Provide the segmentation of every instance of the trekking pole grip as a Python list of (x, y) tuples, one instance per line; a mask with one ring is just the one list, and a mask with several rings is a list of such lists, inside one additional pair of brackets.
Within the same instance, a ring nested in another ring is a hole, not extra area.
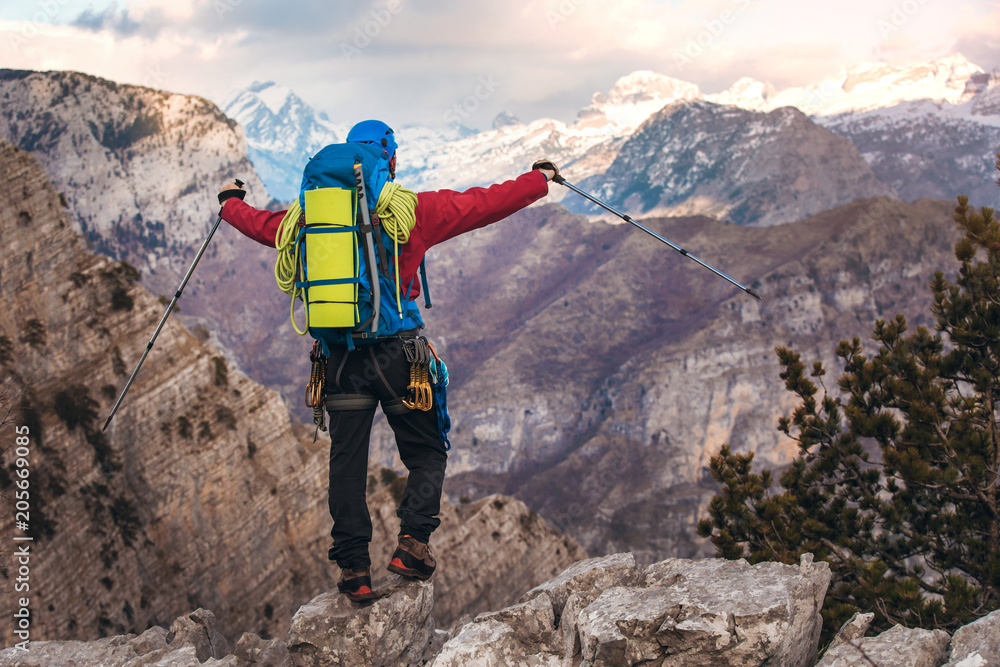
[(233, 181), (239, 189), (232, 189), (221, 191), (218, 197), (220, 204), (224, 205), (225, 201), (234, 197), (240, 199), (241, 201), (245, 199), (246, 191), (241, 188), (243, 188), (244, 182), (237, 178)]

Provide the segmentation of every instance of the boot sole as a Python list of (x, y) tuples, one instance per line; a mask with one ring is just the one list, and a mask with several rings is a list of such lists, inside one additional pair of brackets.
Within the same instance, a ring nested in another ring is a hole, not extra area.
[(387, 570), (404, 577), (421, 580), (428, 580), (434, 573), (424, 574), (416, 570), (407, 568), (403, 565), (401, 560), (397, 559), (393, 559), (387, 567)]
[(352, 593), (341, 590), (341, 594), (345, 595), (349, 599), (354, 602), (362, 602), (383, 597), (386, 595), (375, 590), (371, 590), (361, 593)]

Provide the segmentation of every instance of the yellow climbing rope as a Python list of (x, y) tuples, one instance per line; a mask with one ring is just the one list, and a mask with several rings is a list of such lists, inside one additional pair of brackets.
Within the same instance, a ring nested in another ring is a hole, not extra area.
[(275, 276), (277, 284), (281, 290), (292, 297), (290, 308), (290, 317), (294, 330), (301, 335), (305, 335), (308, 330), (308, 310), (306, 310), (306, 328), (300, 331), (296, 324), (294, 316), (294, 308), (296, 299), (303, 300), (303, 289), (295, 287), (295, 283), (300, 280), (301, 268), (299, 260), (298, 224), (302, 211), (297, 198), (291, 204), (278, 228), (276, 239), (276, 248), (278, 252), (275, 267)]
[[(280, 289), (291, 297), (290, 317), (295, 331), (304, 336), (308, 330), (308, 309), (306, 309), (306, 325), (304, 330), (299, 331), (294, 318), (295, 299), (304, 300), (304, 289), (295, 287), (295, 283), (303, 280), (300, 259), (298, 224), (302, 211), (297, 198), (290, 206), (278, 228), (276, 239), (277, 257), (275, 267), (275, 278)], [(393, 182), (387, 182), (381, 192), (376, 207), (376, 212), (384, 228), (393, 237), (396, 283), (396, 298), (401, 319), (403, 313), (400, 298), (399, 263), (399, 243), (406, 244), (416, 223), (415, 210), (417, 203), (417, 194)]]
[(396, 299), (399, 315), (402, 320), (402, 305), (400, 293), (399, 254), (398, 244), (408, 242), (410, 234), (416, 223), (415, 216), (415, 210), (417, 203), (417, 196), (415, 192), (409, 190), (394, 182), (387, 182), (383, 188), (376, 206), (376, 212), (383, 226), (394, 240), (394, 251)]

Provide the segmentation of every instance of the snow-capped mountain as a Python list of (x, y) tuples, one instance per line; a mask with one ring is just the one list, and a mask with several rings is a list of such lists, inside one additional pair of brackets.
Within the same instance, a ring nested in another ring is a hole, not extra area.
[[(398, 180), (408, 187), (420, 190), (470, 187), (513, 177), (528, 169), (533, 161), (546, 155), (560, 164), (574, 163), (576, 179), (602, 172), (610, 165), (622, 141), (646, 119), (667, 104), (701, 97), (697, 85), (648, 71), (639, 71), (619, 79), (608, 93), (595, 93), (590, 104), (580, 111), (577, 121), (571, 124), (552, 119), (538, 119), (525, 124), (508, 113), (502, 113), (492, 129), (480, 133), (457, 124), (443, 128), (408, 126), (395, 128), (400, 154)], [(273, 197), (289, 200), (298, 189), (301, 170), (308, 158), (320, 147), (345, 136), (349, 127), (334, 124), (308, 107), (287, 88), (273, 83), (257, 84), (232, 94), (219, 106), (245, 128), (251, 158)]]
[(928, 197), (951, 199), (958, 194), (968, 194), (976, 203), (1000, 205), (1000, 195), (993, 183), (994, 155), (1000, 142), (1000, 74), (991, 75), (959, 54), (910, 67), (893, 66), (882, 63), (866, 63), (844, 70), (837, 76), (813, 85), (776, 92), (772, 86), (750, 79), (742, 79), (725, 92), (705, 97), (711, 101), (757, 111), (768, 111), (786, 106), (796, 106), (826, 128), (851, 140), (882, 182), (888, 184), (894, 197), (907, 201)]
[(241, 124), (245, 130), (250, 158), (264, 182), (271, 196), (283, 202), (289, 201), (296, 196), (300, 188), (302, 168), (308, 159), (325, 145), (339, 141), (346, 136), (348, 127), (332, 123), (324, 112), (318, 113), (287, 87), (271, 82), (255, 82), (247, 88), (230, 93), (220, 105), (224, 113)]
[[(586, 180), (581, 185), (617, 208), (647, 214), (683, 215), (701, 213), (742, 225), (765, 226), (797, 221), (858, 199), (886, 195), (889, 190), (875, 175), (850, 141), (825, 129), (794, 108), (785, 107), (766, 113), (699, 100), (665, 107), (650, 118), (624, 143), (609, 171)], [(591, 213), (601, 212), (584, 200), (577, 198), (567, 203), (572, 211)]]
[(958, 105), (968, 101), (977, 93), (985, 75), (984, 70), (959, 54), (953, 54), (934, 61), (909, 67), (895, 66), (884, 63), (863, 63), (843, 70), (836, 76), (808, 86), (791, 88), (778, 92), (769, 84), (749, 78), (742, 78), (726, 91), (704, 97), (710, 101), (757, 111), (768, 111), (785, 106), (793, 106), (811, 116), (820, 117), (853, 112), (864, 112), (892, 107), (905, 102), (917, 100), (930, 100)]
[[(758, 112), (770, 112), (783, 107), (795, 107), (832, 132), (852, 140), (875, 175), (896, 196), (908, 201), (929, 196), (949, 199), (961, 192), (990, 203), (999, 200), (992, 183), (993, 156), (1000, 142), (1000, 74), (991, 74), (957, 54), (907, 67), (865, 62), (818, 83), (779, 91), (769, 83), (743, 77), (721, 93), (704, 94), (696, 84), (643, 70), (620, 78), (607, 93), (597, 93), (572, 123), (546, 118), (523, 122), (507, 112), (500, 114), (490, 130), (477, 132), (458, 126), (439, 129), (417, 126), (397, 128), (400, 153), (398, 181), (413, 189), (465, 188), (515, 177), (541, 156), (556, 160), (569, 180), (599, 185), (637, 175), (608, 173), (623, 147), (643, 124), (668, 105), (701, 101)], [(303, 164), (320, 145), (347, 132), (317, 115), (287, 89), (273, 84), (256, 84), (222, 106), (246, 128), (251, 157), (274, 196), (284, 200), (294, 195)], [(704, 207), (692, 199), (690, 212), (729, 211), (729, 205)], [(565, 198), (567, 190), (554, 187), (549, 200)], [(702, 158), (712, 162), (721, 155)]]
[[(453, 142), (426, 145), (416, 156), (409, 152), (406, 137), (400, 136), (400, 165), (411, 165), (408, 171), (401, 171), (399, 179), (409, 187), (424, 190), (467, 187), (487, 184), (514, 177), (527, 170), (536, 159), (546, 156), (561, 165), (573, 165), (573, 176), (578, 179), (603, 172), (610, 166), (623, 140), (629, 136), (651, 115), (669, 103), (698, 99), (701, 93), (696, 85), (649, 71), (639, 71), (619, 79), (609, 93), (595, 93), (590, 104), (579, 112), (577, 120), (572, 125), (548, 117), (527, 123), (513, 122), (510, 114), (500, 114), (492, 129), (474, 134)], [(551, 191), (550, 199), (559, 199), (566, 191), (559, 189)]]

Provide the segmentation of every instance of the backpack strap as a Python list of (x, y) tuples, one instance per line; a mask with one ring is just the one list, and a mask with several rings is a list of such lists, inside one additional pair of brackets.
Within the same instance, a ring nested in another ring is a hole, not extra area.
[[(373, 228), (370, 218), (362, 166), (360, 162), (354, 164), (354, 170), (358, 200), (359, 229), (365, 250), (371, 284), (372, 304), (372, 317), (370, 321), (372, 334), (377, 334), (380, 318), (380, 304), (381, 298), (378, 271), (373, 244), (380, 244), (380, 239), (375, 239), (373, 235)], [(370, 322), (365, 322), (357, 328), (364, 329)]]
[(432, 306), (427, 279), (425, 265), (425, 258), (422, 258), (419, 269), (425, 304), (425, 308), (430, 309)]
[(377, 248), (380, 265), (381, 269), (386, 272), (391, 279), (391, 265), (388, 261), (385, 248), (382, 242), (382, 227), (380, 219), (376, 213), (372, 218), (372, 223), (374, 227), (373, 236), (376, 240), (375, 244)]

